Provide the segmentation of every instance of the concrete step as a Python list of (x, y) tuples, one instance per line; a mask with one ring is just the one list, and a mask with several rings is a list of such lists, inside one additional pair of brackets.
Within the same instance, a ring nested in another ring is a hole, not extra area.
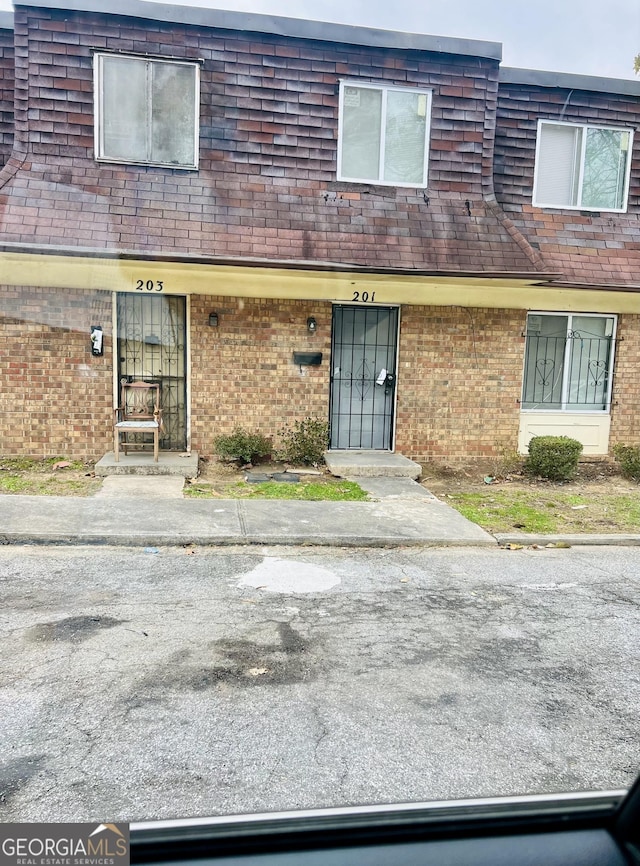
[(383, 451), (331, 450), (324, 454), (326, 465), (331, 473), (340, 477), (402, 477), (414, 479), (418, 478), (422, 471), (421, 465), (397, 453)]
[(126, 455), (120, 453), (120, 460), (116, 463), (113, 451), (106, 453), (96, 464), (95, 469), (96, 475), (101, 477), (115, 475), (132, 475), (145, 476), (172, 475), (186, 477), (196, 477), (198, 473), (198, 453), (193, 451), (189, 454), (177, 452), (160, 452), (158, 463), (154, 462), (152, 452), (131, 452)]

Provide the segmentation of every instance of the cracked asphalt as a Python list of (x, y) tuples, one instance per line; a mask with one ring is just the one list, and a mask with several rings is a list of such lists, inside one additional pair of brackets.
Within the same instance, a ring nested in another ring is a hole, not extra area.
[(0, 547), (0, 821), (139, 820), (341, 805), (628, 787), (640, 768), (640, 550), (636, 548), (581, 548), (566, 550), (429, 549), (367, 550), (238, 547), (144, 550), (100, 547)]

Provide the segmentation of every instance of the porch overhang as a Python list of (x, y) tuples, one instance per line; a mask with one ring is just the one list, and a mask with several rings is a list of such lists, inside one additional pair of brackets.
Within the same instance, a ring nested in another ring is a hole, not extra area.
[(620, 313), (638, 313), (640, 309), (640, 286), (620, 287), (570, 285), (557, 274), (509, 272), (461, 272), (390, 268), (372, 268), (344, 263), (335, 263), (182, 256), (163, 256), (134, 252), (117, 252), (42, 248), (12, 249), (10, 243), (0, 246), (0, 285), (17, 286), (181, 295), (209, 295), (235, 297), (307, 300), (353, 303), (399, 304)]

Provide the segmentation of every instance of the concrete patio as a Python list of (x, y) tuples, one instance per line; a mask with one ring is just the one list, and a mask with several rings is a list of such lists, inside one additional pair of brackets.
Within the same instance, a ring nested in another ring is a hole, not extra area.
[(154, 461), (152, 452), (132, 451), (126, 455), (121, 452), (119, 462), (115, 461), (114, 452), (108, 452), (96, 463), (95, 468), (96, 475), (102, 477), (114, 475), (155, 476), (160, 475), (190, 477), (196, 477), (198, 473), (198, 453), (194, 451), (190, 452), (178, 452), (160, 451), (158, 463)]

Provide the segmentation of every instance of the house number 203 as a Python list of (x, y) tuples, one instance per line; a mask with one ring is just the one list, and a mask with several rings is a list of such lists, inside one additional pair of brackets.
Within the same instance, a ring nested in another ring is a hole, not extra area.
[(352, 302), (373, 303), (375, 302), (375, 291), (370, 293), (366, 291), (361, 292), (359, 291), (354, 291), (353, 294)]
[(163, 281), (156, 280), (156, 281), (148, 279), (150, 280), (137, 279), (135, 286), (136, 291), (158, 292), (162, 292), (164, 287)]

